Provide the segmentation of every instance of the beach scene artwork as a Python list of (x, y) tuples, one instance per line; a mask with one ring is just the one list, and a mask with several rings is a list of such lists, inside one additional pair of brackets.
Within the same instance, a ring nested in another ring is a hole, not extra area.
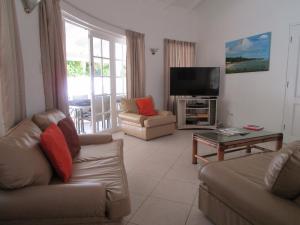
[(270, 61), (271, 34), (271, 32), (267, 32), (269, 33), (265, 33), (237, 40), (228, 42), (226, 44), (226, 74), (239, 73), (251, 72), (264, 71), (269, 71)]

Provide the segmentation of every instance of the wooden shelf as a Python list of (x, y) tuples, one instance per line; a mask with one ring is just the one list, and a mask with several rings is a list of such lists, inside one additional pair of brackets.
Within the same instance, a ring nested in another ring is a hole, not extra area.
[(205, 114), (190, 115), (186, 115), (186, 118), (197, 118), (201, 119), (202, 118), (209, 118), (209, 117), (208, 113), (203, 113)]
[(188, 107), (185, 109), (192, 110), (206, 110), (210, 108), (205, 107), (207, 108), (203, 108), (199, 107), (199, 108)]

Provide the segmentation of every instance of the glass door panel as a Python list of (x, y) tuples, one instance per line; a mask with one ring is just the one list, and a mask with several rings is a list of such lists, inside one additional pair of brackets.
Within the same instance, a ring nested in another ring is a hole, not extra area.
[(121, 111), (121, 106), (120, 108), (121, 100), (121, 99), (126, 97), (126, 45), (123, 43), (116, 42), (118, 43), (115, 43), (115, 70), (116, 80), (115, 78), (116, 86), (116, 101), (117, 121), (117, 126), (121, 125), (120, 124), (119, 118), (118, 116)]
[(67, 21), (65, 22), (66, 40), (66, 57), (67, 73), (68, 93), (69, 107), (70, 111), (69, 112), (75, 124), (78, 133), (88, 133), (92, 132), (91, 121), (91, 96), (90, 57), (90, 46), (89, 31), (86, 29), (71, 22)]
[(104, 130), (111, 129), (112, 125), (111, 117), (112, 113), (111, 101), (112, 97), (111, 76), (110, 41), (102, 39), (98, 37), (92, 36), (91, 46), (93, 50), (91, 54), (91, 60), (93, 69), (93, 73), (91, 75), (91, 81), (93, 85), (92, 97), (93, 127), (94, 132), (100, 132)]

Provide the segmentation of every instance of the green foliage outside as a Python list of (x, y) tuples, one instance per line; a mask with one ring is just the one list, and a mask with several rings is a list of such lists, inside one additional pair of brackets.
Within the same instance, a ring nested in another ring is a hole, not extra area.
[(76, 61), (67, 61), (67, 70), (68, 76), (89, 76), (90, 72), (90, 66), (88, 62)]
[[(89, 76), (90, 74), (90, 67), (89, 62), (75, 61), (67, 61), (67, 68), (68, 76), (74, 76), (72, 77), (83, 76)], [(109, 64), (104, 64), (101, 72), (101, 63), (95, 63), (94, 65), (95, 75), (99, 75), (108, 76), (110, 75), (110, 68)]]

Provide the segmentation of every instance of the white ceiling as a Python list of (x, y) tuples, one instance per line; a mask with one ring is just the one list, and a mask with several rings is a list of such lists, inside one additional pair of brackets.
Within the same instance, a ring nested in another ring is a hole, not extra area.
[[(206, 0), (150, 0), (150, 1), (158, 3), (162, 5), (163, 5), (164, 8), (175, 7), (183, 8), (186, 9), (191, 10), (196, 9), (199, 5), (205, 1)], [(149, 0), (148, 0), (141, 0), (146, 2), (149, 2)]]

